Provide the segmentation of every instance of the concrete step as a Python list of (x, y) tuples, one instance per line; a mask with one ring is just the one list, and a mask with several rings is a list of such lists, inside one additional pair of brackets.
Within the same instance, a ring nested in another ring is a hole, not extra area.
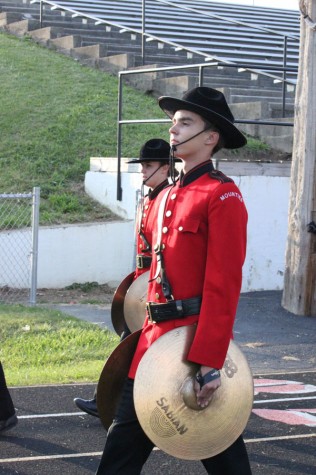
[(104, 25), (95, 25), (93, 21), (93, 23), (83, 19), (76, 19), (77, 21), (68, 22), (62, 18), (64, 17), (58, 17), (58, 20), (43, 20), (43, 26), (53, 26), (63, 28), (67, 34), (78, 34), (89, 37), (103, 38), (108, 35), (112, 35), (113, 37), (113, 32), (107, 33)]
[[(277, 118), (282, 117), (282, 103), (280, 102), (272, 102), (269, 104), (270, 116), (272, 118)], [(292, 102), (286, 103), (285, 110), (285, 117), (288, 118), (293, 118), (294, 114), (294, 105), (295, 105), (294, 101)]]
[[(231, 77), (221, 76), (219, 75), (215, 76), (204, 73), (203, 78), (203, 85), (215, 88), (231, 87), (233, 82), (236, 87), (256, 87), (255, 83), (254, 85), (249, 85), (250, 81), (247, 79), (240, 76), (236, 76), (233, 81)], [(184, 73), (188, 75), (188, 76), (197, 77), (199, 72), (198, 69), (193, 70), (175, 70), (171, 72), (167, 71), (166, 73), (166, 77), (171, 77), (183, 74)]]
[(107, 55), (107, 51), (106, 46), (98, 44), (94, 44), (96, 45), (86, 46), (76, 47), (72, 49), (71, 48), (70, 55), (76, 59), (78, 59), (83, 60), (93, 58), (98, 59), (103, 57)]
[(18, 13), (12, 12), (4, 12), (0, 13), (0, 27), (16, 22), (22, 19), (22, 15)]
[[(291, 154), (293, 143), (293, 127), (287, 126), (281, 126), (257, 124), (238, 124), (239, 128), (245, 133), (253, 137), (258, 138), (277, 150), (281, 150)], [(229, 104), (234, 116), (241, 120), (259, 120), (271, 121), (275, 120), (271, 116), (271, 111), (275, 106), (275, 104), (267, 102), (262, 100), (262, 101)], [(278, 116), (277, 121), (293, 122), (293, 118), (287, 117), (283, 119)]]
[(270, 103), (274, 102), (279, 103), (280, 101), (280, 97), (268, 94), (266, 95), (256, 96), (258, 95), (251, 94), (251, 90), (249, 88), (249, 94), (245, 95), (240, 95), (233, 93), (231, 93), (229, 102), (232, 103), (243, 103), (249, 101), (259, 101), (263, 100)]
[(125, 70), (129, 68), (134, 68), (134, 58), (133, 54), (129, 53), (124, 53), (122, 54), (114, 55), (112, 56), (100, 57), (98, 61), (98, 68), (103, 71), (108, 72), (116, 75), (120, 71)]
[[(155, 80), (165, 77), (165, 72), (154, 71), (152, 72), (144, 73), (140, 74), (136, 74), (126, 75), (125, 78), (126, 82), (131, 85), (135, 88), (139, 90), (143, 91), (148, 94), (148, 93), (153, 94), (158, 94), (158, 91), (155, 91)], [(145, 64), (147, 65), (134, 67), (129, 69), (137, 70), (141, 71), (145, 69), (155, 69), (159, 67), (159, 64), (150, 64), (152, 65)]]
[[(231, 86), (227, 87), (220, 87), (221, 92), (225, 95), (227, 102), (244, 102), (242, 99), (245, 97), (268, 98), (273, 98), (280, 102), (282, 91), (268, 88), (262, 88), (255, 86), (251, 86), (245, 89), (246, 88), (234, 87)], [(293, 98), (293, 92), (288, 92), (287, 95), (288, 98)]]
[(48, 44), (49, 40), (57, 38), (64, 36), (64, 32), (63, 29), (55, 27), (43, 27), (45, 28), (40, 28), (29, 32), (29, 34), (32, 38), (34, 40), (37, 42), (44, 44)]
[(59, 51), (63, 52), (64, 51), (69, 51), (69, 52), (75, 48), (80, 47), (81, 45), (81, 37), (78, 35), (68, 35), (70, 36), (65, 36), (49, 40), (49, 46), (54, 48)]
[(27, 33), (40, 27), (40, 25), (39, 21), (35, 20), (22, 20), (20, 21), (19, 21), (7, 24), (4, 28), (7, 32), (16, 36), (20, 37), (26, 35)]
[(175, 77), (158, 79), (154, 80), (153, 85), (153, 93), (158, 96), (163, 95), (168, 95), (180, 98), (186, 91), (197, 86), (198, 82), (197, 78), (191, 77), (193, 76), (184, 75)]

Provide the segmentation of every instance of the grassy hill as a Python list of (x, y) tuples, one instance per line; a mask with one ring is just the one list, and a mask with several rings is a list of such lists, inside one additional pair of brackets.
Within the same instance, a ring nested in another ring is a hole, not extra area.
[[(90, 156), (116, 156), (117, 108), (117, 98), (118, 84), (117, 78), (95, 69), (87, 68), (70, 58), (38, 45), (27, 38), (20, 39), (0, 32), (0, 56), (1, 102), (0, 125), (1, 134), (0, 149), (0, 193), (13, 193), (30, 192), (34, 186), (39, 186), (41, 190), (40, 224), (53, 224), (103, 220), (114, 218), (110, 211), (92, 200), (84, 192), (84, 176), (89, 167)], [(151, 137), (160, 137), (168, 140), (168, 126), (164, 124), (135, 124), (125, 126), (123, 132), (122, 157), (138, 156), (141, 145)], [(124, 102), (123, 109), (124, 119), (137, 119), (166, 118), (157, 105), (157, 100), (127, 86), (124, 90)], [(249, 146), (253, 148), (255, 142), (250, 142)]]

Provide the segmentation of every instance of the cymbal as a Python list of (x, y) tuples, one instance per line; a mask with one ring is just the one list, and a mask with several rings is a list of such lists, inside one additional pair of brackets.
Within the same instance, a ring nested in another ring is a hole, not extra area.
[(230, 446), (239, 436), (243, 432), (251, 413), (253, 402), (253, 384), (252, 375), (245, 356), (236, 344), (231, 340), (224, 366), (221, 372), (221, 385), (214, 393), (209, 405), (205, 408), (201, 408), (197, 405), (194, 390), (194, 377), (200, 366), (185, 360), (195, 333), (195, 325), (175, 328), (157, 339), (144, 355), (137, 370), (134, 387), (134, 400), (137, 416), (144, 431), (154, 444), (163, 451), (178, 458), (190, 460), (199, 460), (211, 457), (220, 453)]
[(112, 324), (116, 333), (120, 336), (125, 329), (124, 308), (124, 301), (126, 293), (128, 289), (132, 283), (134, 279), (134, 271), (124, 278), (115, 291), (112, 302), (111, 309), (111, 316)]
[(102, 423), (107, 431), (112, 423), (116, 408), (121, 392), (125, 378), (127, 377), (131, 362), (134, 355), (141, 331), (133, 333), (120, 342), (110, 355), (106, 362), (100, 375), (97, 387), (97, 408)]
[(147, 291), (149, 276), (149, 271), (146, 271), (136, 279), (133, 282), (129, 288), (126, 294), (124, 302), (124, 315), (126, 323), (130, 331), (133, 332), (138, 330), (142, 328), (145, 319), (146, 313)]

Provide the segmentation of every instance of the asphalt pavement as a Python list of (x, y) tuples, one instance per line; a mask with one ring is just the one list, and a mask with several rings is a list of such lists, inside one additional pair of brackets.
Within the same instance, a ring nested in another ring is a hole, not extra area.
[[(253, 372), (255, 392), (253, 409), (244, 435), (254, 475), (297, 475), (316, 474), (316, 318), (296, 316), (283, 309), (281, 305), (281, 293), (276, 290), (241, 294), (235, 326), (235, 339), (245, 354)], [(106, 433), (99, 419), (78, 411), (73, 402), (74, 397), (91, 398), (96, 384), (63, 385), (11, 388), (12, 395), (20, 423), (13, 429), (0, 437), (0, 475), (6, 475), (89, 475), (94, 474), (104, 445)], [(205, 472), (199, 461), (184, 461), (170, 456), (156, 448), (143, 468), (142, 475), (201, 475)], [(66, 313), (113, 330), (110, 313), (110, 306), (92, 305), (59, 305), (55, 307)]]
[[(241, 294), (235, 323), (234, 334), (235, 340), (241, 347), (246, 356), (253, 371), (258, 374), (281, 371), (291, 371), (300, 370), (303, 366), (305, 370), (309, 369), (316, 370), (316, 353), (315, 349), (316, 337), (316, 318), (303, 316), (297, 316), (285, 310), (281, 305), (282, 291), (261, 291)], [(63, 304), (61, 305), (51, 305), (51, 307), (73, 316), (83, 319), (114, 331), (111, 320), (111, 305)]]

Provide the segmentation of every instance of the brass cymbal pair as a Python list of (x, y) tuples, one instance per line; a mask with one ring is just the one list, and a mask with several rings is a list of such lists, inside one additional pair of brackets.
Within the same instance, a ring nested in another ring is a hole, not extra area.
[(145, 319), (146, 311), (146, 306), (147, 290), (149, 275), (149, 271), (146, 271), (134, 280), (134, 272), (125, 277), (116, 290), (113, 297), (111, 308), (111, 318), (113, 326), (117, 334), (120, 336), (125, 329), (125, 322), (131, 332), (141, 329)]
[[(182, 459), (197, 460), (211, 457), (223, 451), (231, 445), (243, 431), (250, 416), (253, 403), (253, 384), (251, 371), (244, 355), (235, 342), (230, 342), (224, 366), (221, 371), (221, 385), (214, 393), (209, 405), (202, 409), (197, 405), (194, 390), (194, 376), (200, 366), (185, 360), (195, 334), (196, 326), (192, 325), (177, 328), (165, 334), (153, 343), (142, 358), (136, 374), (134, 388), (134, 403), (138, 419), (144, 431), (154, 444), (166, 453)], [(124, 379), (128, 373), (129, 368), (141, 332), (139, 330), (122, 341), (110, 356), (102, 372), (97, 390), (97, 404), (101, 419), (106, 429), (111, 424)]]

